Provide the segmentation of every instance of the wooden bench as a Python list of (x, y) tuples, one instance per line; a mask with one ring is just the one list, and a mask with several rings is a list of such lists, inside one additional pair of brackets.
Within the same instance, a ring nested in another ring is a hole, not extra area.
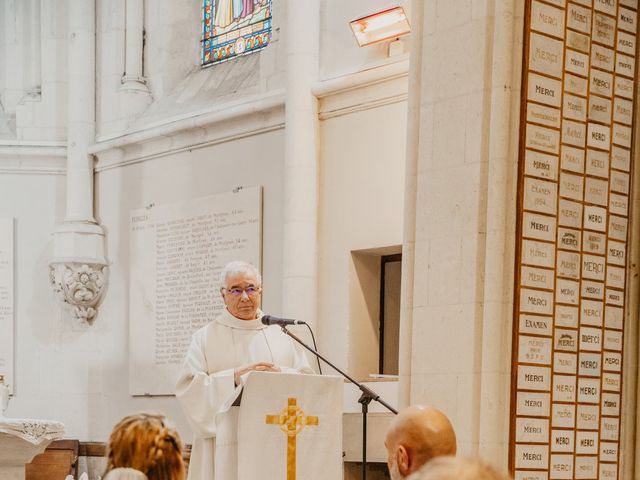
[(37, 455), (30, 463), (26, 465), (25, 474), (25, 480), (64, 480), (67, 475), (71, 475), (76, 479), (79, 444), (79, 440), (59, 440), (51, 443), (42, 454)]

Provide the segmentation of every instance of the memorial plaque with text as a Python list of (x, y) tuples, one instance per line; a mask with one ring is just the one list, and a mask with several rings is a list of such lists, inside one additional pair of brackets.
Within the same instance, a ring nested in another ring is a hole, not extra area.
[(169, 205), (158, 205), (132, 211), (130, 218), (130, 338), (147, 339), (147, 342), (132, 342), (130, 348), (130, 395), (165, 395), (174, 393), (175, 382), (193, 333), (221, 313), (224, 305), (218, 293), (220, 274), (225, 264), (233, 260), (243, 259), (261, 268), (262, 188), (252, 187)]
[(510, 465), (515, 480), (586, 479), (620, 479), (622, 382), (624, 359), (625, 326), (628, 320), (627, 289), (631, 250), (628, 242), (634, 213), (633, 179), (638, 23), (638, 0), (526, 0), (520, 130), (520, 155), (513, 352)]

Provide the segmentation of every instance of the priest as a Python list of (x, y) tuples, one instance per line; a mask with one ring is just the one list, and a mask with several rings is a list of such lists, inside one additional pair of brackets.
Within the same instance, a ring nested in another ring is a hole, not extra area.
[(262, 313), (260, 309), (262, 289), (261, 275), (257, 268), (247, 262), (235, 261), (226, 265), (222, 273), (220, 290), (225, 306), (223, 313), (194, 334), (177, 382), (176, 395), (195, 434), (187, 480), (214, 480), (214, 462), (217, 413), (227, 410), (239, 394), (247, 374), (252, 371), (298, 373), (313, 373), (304, 352), (276, 326), (265, 327), (261, 322)]

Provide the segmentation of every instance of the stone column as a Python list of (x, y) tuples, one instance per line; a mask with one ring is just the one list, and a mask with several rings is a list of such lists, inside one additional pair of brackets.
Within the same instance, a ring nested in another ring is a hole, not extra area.
[(459, 452), (464, 455), (475, 454), (506, 468), (508, 455), (512, 309), (515, 230), (519, 96), (522, 42), (522, 3), (514, 0), (479, 2), (416, 0), (412, 1), (412, 44), (409, 92), (409, 107), (401, 333), (401, 403), (427, 403), (441, 409), (451, 418), (458, 435)]
[(125, 72), (122, 78), (122, 85), (121, 90), (126, 91), (140, 91), (148, 93), (148, 89), (146, 85), (146, 80), (143, 75), (143, 46), (144, 24), (144, 7), (143, 0), (126, 0), (125, 15), (126, 22), (125, 31)]
[(305, 320), (313, 326), (316, 322), (317, 308), (317, 230), (318, 208), (318, 124), (317, 101), (311, 90), (318, 77), (319, 63), (319, 0), (287, 0), (287, 5), (286, 39), (287, 57), (285, 132), (284, 193), (283, 289), (282, 308), (284, 316)]
[(54, 258), (51, 263), (51, 280), (53, 288), (65, 301), (73, 306), (76, 317), (89, 321), (93, 319), (98, 305), (104, 293), (106, 280), (106, 262), (104, 250), (104, 231), (94, 218), (93, 209), (93, 156), (88, 153), (88, 147), (95, 141), (95, 0), (68, 0), (68, 84), (67, 115), (68, 120), (67, 141), (66, 216), (64, 222), (57, 226), (54, 235)]
[(29, 36), (29, 52), (27, 72), (26, 99), (35, 100), (39, 100), (41, 96), (41, 53), (42, 49), (41, 36), (42, 29), (41, 22), (41, 0), (29, 0), (29, 18), (27, 19)]

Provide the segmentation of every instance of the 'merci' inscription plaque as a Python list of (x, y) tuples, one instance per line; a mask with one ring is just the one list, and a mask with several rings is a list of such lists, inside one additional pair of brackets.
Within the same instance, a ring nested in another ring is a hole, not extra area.
[(518, 229), (512, 387), (510, 465), (515, 480), (594, 479), (620, 479), (622, 377), (624, 354), (627, 266), (632, 169), (638, 20), (638, 0), (527, 0), (522, 93)]

